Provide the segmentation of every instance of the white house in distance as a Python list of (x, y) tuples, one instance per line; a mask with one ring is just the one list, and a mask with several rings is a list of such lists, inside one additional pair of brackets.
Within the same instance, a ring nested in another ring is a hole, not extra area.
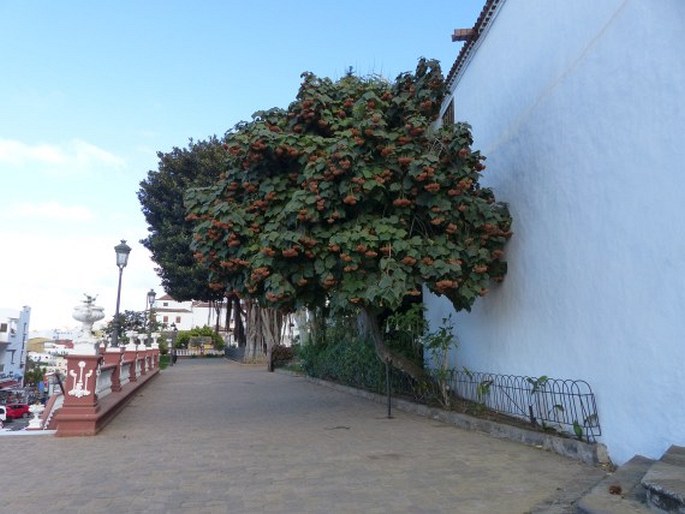
[[(174, 326), (179, 330), (189, 330), (196, 327), (210, 326), (213, 327), (216, 322), (217, 312), (208, 302), (190, 301), (182, 302), (176, 301), (171, 295), (166, 294), (155, 300), (153, 308), (157, 321), (164, 324), (168, 327)], [(225, 304), (223, 308), (221, 316), (225, 316)]]
[(0, 389), (22, 386), (27, 356), (27, 344), (29, 332), (30, 312), (30, 307), (25, 306), (19, 311), (8, 309), (0, 309)]
[(154, 312), (156, 320), (160, 323), (165, 324), (169, 327), (173, 325), (179, 330), (188, 330), (193, 328), (192, 302), (179, 302), (175, 300), (170, 296), (165, 294), (161, 297), (154, 300)]
[[(513, 236), (507, 246), (508, 274), (505, 281), (476, 302), (473, 311), (454, 317), (459, 346), (455, 354), (457, 366), (490, 372), (587, 380), (595, 393), (604, 442), (614, 463), (621, 464), (637, 453), (656, 459), (672, 444), (685, 445), (685, 229), (679, 225), (685, 203), (685, 36), (685, 2), (674, 0), (651, 2), (644, 0), (489, 0), (448, 77), (452, 95), (443, 106), (445, 114), (472, 124), (476, 148), (488, 157), (482, 183), (493, 188), (498, 199), (508, 203), (513, 217)], [(438, 297), (427, 298), (431, 323), (438, 323), (452, 308)]]

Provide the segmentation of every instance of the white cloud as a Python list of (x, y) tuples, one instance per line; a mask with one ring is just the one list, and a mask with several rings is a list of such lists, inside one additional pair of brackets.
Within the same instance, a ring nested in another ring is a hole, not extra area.
[[(119, 238), (112, 234), (103, 234), (98, 231), (82, 234), (42, 234), (0, 233), (3, 240), (11, 242), (0, 255), (0, 267), (3, 271), (3, 283), (0, 292), (0, 307), (18, 310), (24, 305), (32, 307), (30, 330), (43, 330), (61, 327), (73, 327), (79, 324), (72, 318), (73, 308), (84, 299), (84, 294), (97, 295), (97, 304), (105, 308), (106, 322), (114, 314), (118, 280), (114, 246), (119, 243)], [(145, 308), (146, 293), (152, 287), (160, 294), (162, 290), (148, 251), (136, 241), (138, 234), (132, 234), (128, 244), (133, 248), (128, 264), (123, 274), (121, 297), (121, 310), (141, 310)]]
[(11, 219), (32, 220), (67, 221), (84, 222), (89, 222), (95, 219), (93, 212), (87, 207), (79, 205), (64, 205), (55, 201), (40, 203), (33, 203), (27, 202), (11, 204), (6, 205), (3, 209), (3, 218)]
[(27, 167), (36, 168), (45, 174), (63, 176), (87, 173), (103, 167), (110, 169), (119, 169), (125, 167), (125, 162), (121, 157), (80, 139), (74, 139), (64, 144), (29, 144), (21, 141), (9, 139), (0, 139), (0, 163), (23, 168)]
[(73, 158), (77, 163), (86, 167), (98, 164), (113, 168), (121, 168), (125, 164), (123, 159), (111, 153), (96, 146), (81, 140), (73, 140), (71, 144), (73, 151)]

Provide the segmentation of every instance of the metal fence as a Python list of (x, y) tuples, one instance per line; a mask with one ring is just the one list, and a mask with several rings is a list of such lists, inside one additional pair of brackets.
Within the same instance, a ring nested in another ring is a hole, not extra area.
[(399, 372), (395, 371), (392, 376), (392, 386), (396, 394), (406, 394), (418, 401), (439, 401), (444, 404), (446, 399), (440, 397), (446, 391), (450, 400), (466, 402), (473, 411), (488, 410), (515, 418), (535, 428), (557, 432), (590, 442), (595, 442), (597, 437), (602, 434), (594, 395), (589, 384), (582, 380), (556, 379), (545, 376), (537, 377), (506, 375), (465, 370), (448, 370), (444, 372), (433, 371), (432, 380), (427, 384), (422, 384)]

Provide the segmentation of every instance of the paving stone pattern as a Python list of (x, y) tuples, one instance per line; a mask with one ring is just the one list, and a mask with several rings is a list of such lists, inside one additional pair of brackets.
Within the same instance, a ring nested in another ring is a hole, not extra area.
[(187, 359), (162, 372), (96, 437), (13, 436), (0, 438), (4, 467), (0, 496), (1, 513), (178, 513), (481, 513), (572, 512), (570, 503), (604, 476), (602, 470), (543, 451), (398, 411), (388, 420), (383, 405), (311, 383), (299, 377), (274, 373), (220, 359)]

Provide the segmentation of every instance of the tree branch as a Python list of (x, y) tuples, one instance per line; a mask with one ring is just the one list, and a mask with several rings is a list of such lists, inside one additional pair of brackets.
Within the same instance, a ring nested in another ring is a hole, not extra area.
[(392, 366), (406, 373), (416, 380), (421, 381), (426, 379), (427, 375), (423, 368), (412, 361), (403, 355), (394, 352), (386, 346), (380, 329), (378, 323), (378, 317), (370, 308), (363, 308), (361, 312), (362, 320), (373, 343), (377, 354), (383, 362), (389, 361)]

